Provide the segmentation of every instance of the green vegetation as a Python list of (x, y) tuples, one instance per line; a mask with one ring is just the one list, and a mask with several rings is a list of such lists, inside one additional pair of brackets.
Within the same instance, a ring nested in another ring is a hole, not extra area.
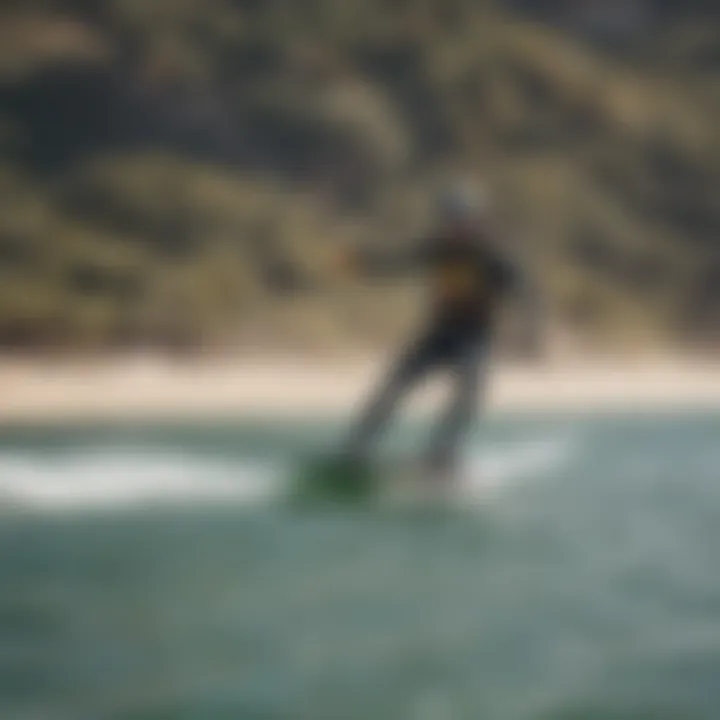
[(507, 217), (539, 269), (557, 322), (578, 336), (621, 347), (680, 341), (715, 347), (720, 339), (720, 160), (718, 55), (720, 24), (717, 11), (697, 12), (685, 4), (622, 47), (595, 42), (563, 25), (549, 2), (541, 22), (504, 3), (450, 0), (16, 0), (0, 10), (0, 347), (30, 349), (109, 349), (151, 344), (187, 350), (236, 346), (324, 347), (392, 338), (412, 318), (414, 287), (379, 287), (369, 294), (334, 276), (326, 260), (334, 244), (359, 241), (400, 242), (423, 227), (432, 186), (450, 170), (477, 171), (492, 181)]

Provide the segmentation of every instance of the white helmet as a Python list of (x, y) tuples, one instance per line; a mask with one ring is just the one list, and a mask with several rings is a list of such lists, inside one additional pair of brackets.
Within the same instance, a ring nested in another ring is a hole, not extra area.
[(463, 223), (474, 222), (485, 216), (489, 209), (489, 197), (486, 189), (469, 183), (453, 184), (443, 189), (438, 198), (438, 210), (442, 219), (453, 223), (458, 222)]

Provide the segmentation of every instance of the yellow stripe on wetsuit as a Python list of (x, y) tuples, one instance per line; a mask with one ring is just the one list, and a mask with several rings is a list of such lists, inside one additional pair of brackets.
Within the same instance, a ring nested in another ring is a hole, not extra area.
[(484, 279), (478, 269), (466, 262), (444, 263), (436, 269), (434, 280), (434, 287), (437, 298), (442, 301), (466, 301), (477, 297), (483, 292)]

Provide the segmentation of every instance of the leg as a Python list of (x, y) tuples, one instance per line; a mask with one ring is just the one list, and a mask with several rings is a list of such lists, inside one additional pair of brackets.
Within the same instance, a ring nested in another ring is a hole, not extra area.
[(351, 431), (347, 447), (347, 454), (354, 458), (364, 459), (376, 439), (390, 418), (400, 401), (431, 367), (434, 359), (431, 344), (427, 339), (413, 346), (403, 354), (395, 364), (380, 387), (371, 398), (369, 402), (361, 413), (359, 421)]
[(450, 403), (438, 425), (431, 440), (428, 460), (431, 468), (452, 474), (456, 468), (461, 442), (475, 419), (478, 406), (482, 399), (478, 397), (481, 388), (484, 384), (487, 368), (487, 348), (485, 343), (474, 343), (451, 360), (450, 368), (455, 384)]

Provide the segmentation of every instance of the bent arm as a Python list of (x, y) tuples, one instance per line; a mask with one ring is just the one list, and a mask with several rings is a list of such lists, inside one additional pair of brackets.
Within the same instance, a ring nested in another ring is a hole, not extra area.
[(354, 264), (358, 273), (370, 278), (386, 278), (412, 272), (423, 266), (427, 257), (427, 251), (425, 243), (416, 243), (390, 249), (383, 249), (368, 247), (357, 249), (353, 254)]
[(546, 309), (546, 299), (538, 278), (535, 273), (531, 272), (526, 261), (515, 255), (506, 255), (503, 259), (504, 273), (512, 296), (519, 303), (521, 314), (521, 338), (522, 352), (527, 358), (538, 359), (544, 355), (544, 343), (546, 335), (547, 314)]

